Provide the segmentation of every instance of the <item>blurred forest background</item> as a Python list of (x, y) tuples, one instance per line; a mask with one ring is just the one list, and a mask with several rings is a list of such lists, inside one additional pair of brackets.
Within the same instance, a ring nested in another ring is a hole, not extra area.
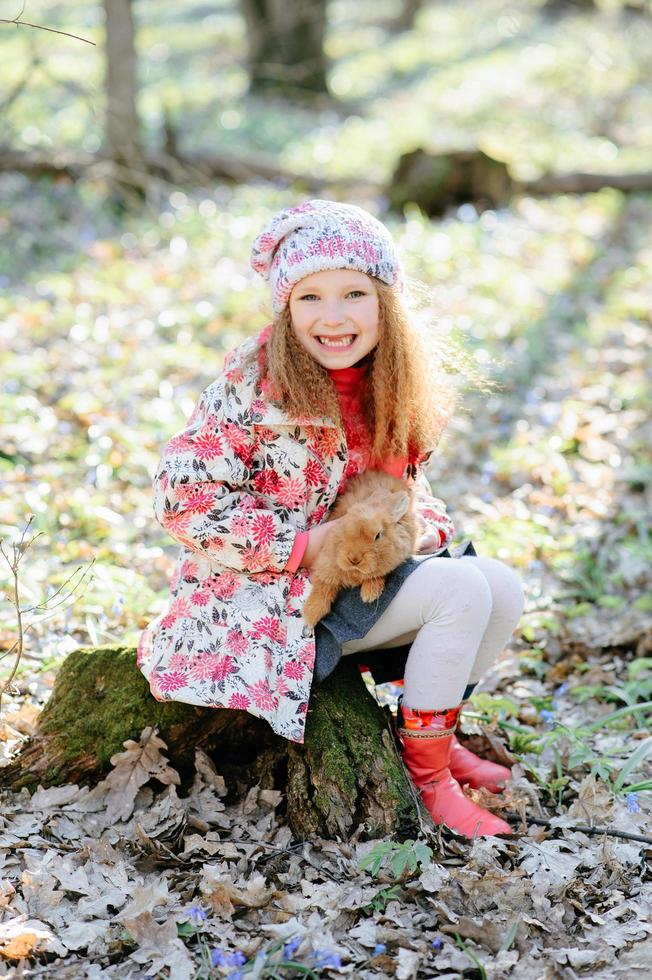
[[(31, 731), (63, 658), (82, 644), (135, 643), (140, 629), (163, 608), (177, 547), (153, 519), (151, 483), (164, 441), (184, 425), (199, 393), (220, 371), (225, 351), (262, 327), (271, 315), (267, 287), (247, 265), (251, 241), (275, 210), (316, 195), (366, 206), (390, 226), (410, 276), (426, 285), (424, 304), (441, 331), (464, 343), (478, 369), (497, 385), (489, 395), (471, 387), (428, 472), (434, 492), (446, 501), (461, 539), (472, 538), (478, 553), (501, 558), (522, 573), (529, 598), (513, 647), (473, 700), (475, 709), (498, 726), (537, 785), (547, 813), (565, 813), (589, 778), (609, 788), (595, 812), (639, 831), (649, 819), (651, 783), (641, 776), (648, 747), (652, 680), (650, 335), (652, 304), (652, 2), (518, 0), (319, 0), (280, 4), (270, 0), (50, 2), (2, 4), (3, 15), (50, 29), (1, 22), (0, 143), (0, 534), (8, 551), (33, 515), (30, 532), (41, 532), (21, 562), (19, 593), (30, 625), (21, 662), (4, 699), (3, 752), (9, 756)], [(1, 563), (0, 650), (11, 652), (17, 630), (12, 573)], [(563, 726), (593, 725), (577, 742)], [(647, 745), (619, 780), (635, 746)], [(600, 721), (621, 708), (615, 729)]]

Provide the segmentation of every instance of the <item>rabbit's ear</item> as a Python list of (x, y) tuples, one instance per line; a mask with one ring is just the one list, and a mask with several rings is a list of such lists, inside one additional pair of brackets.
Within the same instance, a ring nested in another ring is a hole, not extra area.
[(408, 492), (403, 492), (397, 496), (397, 500), (393, 507), (392, 514), (393, 519), (397, 522), (405, 515), (408, 509), (410, 500)]

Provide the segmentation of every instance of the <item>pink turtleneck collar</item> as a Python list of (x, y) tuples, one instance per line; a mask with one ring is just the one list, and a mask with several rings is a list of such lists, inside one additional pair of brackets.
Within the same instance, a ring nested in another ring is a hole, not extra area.
[(362, 364), (358, 366), (354, 365), (343, 369), (327, 369), (329, 375), (332, 379), (338, 394), (350, 397), (356, 394), (360, 395), (362, 390), (362, 386), (367, 374), (367, 364)]
[[(327, 369), (329, 375), (333, 380), (340, 402), (345, 410), (345, 426), (347, 433), (347, 440), (349, 444), (355, 429), (359, 429), (364, 424), (362, 420), (362, 394), (368, 373), (368, 362), (341, 369)], [(407, 458), (389, 456), (379, 468), (397, 477), (401, 476), (408, 461)]]

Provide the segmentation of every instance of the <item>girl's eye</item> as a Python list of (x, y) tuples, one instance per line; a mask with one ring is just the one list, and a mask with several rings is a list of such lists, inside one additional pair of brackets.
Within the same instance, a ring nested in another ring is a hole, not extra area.
[[(357, 298), (359, 296), (363, 296), (367, 294), (362, 290), (351, 290), (347, 295), (351, 297)], [(306, 294), (300, 297), (301, 300), (311, 300), (320, 298), (315, 294)]]

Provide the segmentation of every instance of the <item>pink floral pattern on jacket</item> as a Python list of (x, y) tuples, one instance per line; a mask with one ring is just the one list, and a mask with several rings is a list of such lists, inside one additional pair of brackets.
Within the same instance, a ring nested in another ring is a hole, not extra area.
[[(285, 571), (297, 533), (324, 522), (350, 472), (347, 444), (332, 419), (293, 420), (265, 398), (256, 357), (244, 364), (245, 357), (264, 345), (270, 326), (228, 354), (222, 375), (204, 390), (185, 428), (166, 444), (154, 481), (154, 509), (157, 520), (180, 545), (167, 608), (139, 636), (138, 663), (156, 699), (243, 710), (266, 720), (277, 734), (303, 744), (315, 655), (315, 634), (302, 618), (302, 608), (310, 586), (310, 570)], [(440, 530), (443, 548), (455, 530), (441, 500), (432, 496), (427, 479), (418, 466), (409, 468), (419, 484), (419, 510), (425, 523)]]

